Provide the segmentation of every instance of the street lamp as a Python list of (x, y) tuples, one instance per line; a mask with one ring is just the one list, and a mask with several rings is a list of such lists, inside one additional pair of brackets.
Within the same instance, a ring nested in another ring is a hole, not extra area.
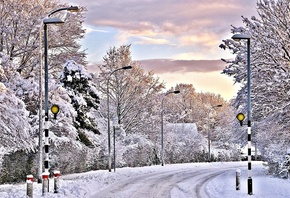
[(76, 6), (72, 6), (70, 7), (66, 7), (57, 9), (50, 12), (47, 16), (47, 18), (43, 19), (44, 35), (44, 50), (45, 78), (45, 124), (44, 128), (45, 134), (45, 162), (44, 160), (45, 173), (47, 173), (49, 169), (49, 154), (48, 156), (49, 150), (49, 124), (48, 111), (49, 107), (48, 102), (48, 62), (47, 58), (48, 54), (48, 45), (47, 26), (49, 24), (61, 24), (65, 22), (58, 18), (49, 18), (51, 15), (57, 12), (65, 10), (73, 12), (74, 11), (78, 11), (78, 7)]
[(162, 98), (161, 107), (161, 165), (164, 166), (164, 146), (163, 133), (164, 135), (163, 130), (163, 113), (164, 109), (163, 111), (164, 101), (165, 97), (170, 94), (179, 94), (180, 92), (179, 90), (175, 90), (175, 91), (168, 92), (164, 95), (166, 96)]
[(120, 70), (132, 69), (132, 66), (124, 66), (124, 67), (116, 69), (109, 73), (107, 79), (107, 122), (108, 138), (108, 169), (110, 173), (111, 171), (111, 147), (110, 130), (110, 116), (109, 99), (109, 84), (110, 76), (114, 73)]
[(248, 123), (247, 121), (248, 129), (248, 178), (247, 182), (248, 188), (248, 194), (251, 195), (253, 194), (252, 182), (252, 176), (251, 157), (251, 98), (250, 100), (251, 95), (251, 91), (250, 87), (251, 81), (250, 59), (250, 42), (251, 36), (243, 34), (236, 34), (232, 36), (232, 39), (236, 41), (245, 40), (247, 40), (247, 105), (247, 115)]
[(220, 105), (212, 106), (209, 111), (208, 114), (208, 122), (207, 120), (208, 124), (208, 162), (211, 162), (211, 156), (210, 145), (211, 141), (210, 126), (209, 120), (210, 118), (210, 112), (212, 109), (222, 107), (221, 103)]

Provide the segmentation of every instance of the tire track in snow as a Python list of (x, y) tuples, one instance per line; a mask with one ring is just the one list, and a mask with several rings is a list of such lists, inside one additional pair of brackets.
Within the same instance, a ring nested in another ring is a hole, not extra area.
[(233, 167), (229, 167), (222, 169), (211, 168), (201, 169), (184, 169), (167, 172), (157, 172), (149, 174), (138, 176), (121, 181), (109, 186), (106, 188), (100, 191), (92, 197), (99, 198), (178, 198), (199, 197), (203, 198), (208, 197), (208, 193), (206, 191), (206, 185), (215, 177), (229, 170), (233, 170)]
[(197, 179), (197, 184), (194, 190), (195, 190), (195, 193), (197, 197), (209, 197), (207, 192), (206, 191), (206, 185), (212, 180), (216, 177), (226, 172), (227, 171), (229, 171), (229, 169), (225, 170), (223, 170), (218, 172), (210, 173), (210, 174), (208, 173), (202, 178), (198, 180)]

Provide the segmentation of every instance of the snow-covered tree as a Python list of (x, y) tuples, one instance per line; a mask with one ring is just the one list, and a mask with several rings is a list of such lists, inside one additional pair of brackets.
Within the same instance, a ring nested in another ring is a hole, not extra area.
[[(0, 101), (1, 99), (0, 106), (1, 106), (0, 125), (2, 133), (1, 134), (1, 147), (7, 148), (8, 153), (13, 151), (22, 150), (32, 149), (34, 146), (31, 136), (32, 135), (32, 131), (29, 118), (30, 114), (24, 102), (23, 98), (18, 96), (27, 95), (31, 98), (33, 94), (33, 85), (31, 86), (29, 85), (34, 84), (24, 79), (18, 74), (13, 72), (15, 68), (14, 64), (9, 60), (8, 56), (0, 52), (0, 96), (1, 94)], [(28, 91), (23, 93), (23, 89), (19, 90), (14, 88), (18, 86), (31, 87), (25, 90), (30, 89), (31, 92)], [(8, 79), (11, 78), (11, 80)]]
[[(61, 5), (58, 1), (52, 0), (39, 1), (39, 0), (6, 0), (0, 3), (0, 52), (7, 54), (9, 58), (17, 67), (17, 71), (27, 78), (36, 73), (37, 73), (40, 59), (40, 43), (43, 42), (43, 36), (42, 20), (49, 12), (57, 8), (69, 6), (67, 5)], [(53, 70), (58, 66), (63, 64), (68, 58), (73, 59), (81, 63), (85, 63), (85, 53), (80, 50), (81, 45), (77, 42), (84, 36), (84, 31), (81, 26), (83, 20), (83, 16), (82, 11), (75, 14), (66, 13), (66, 23), (60, 27), (56, 27), (52, 25), (49, 26), (49, 61), (50, 69)], [(53, 17), (59, 17), (63, 16), (64, 12), (53, 15)], [(83, 11), (86, 9), (82, 8), (80, 9)]]
[[(257, 0), (257, 9), (258, 17), (254, 16), (250, 19), (242, 17), (245, 27), (238, 27), (232, 26), (232, 34), (240, 33), (251, 35), (251, 47), (250, 51), (251, 57), (251, 77), (252, 81), (251, 85), (252, 115), (256, 134), (258, 143), (259, 149), (263, 151), (268, 150), (262, 154), (267, 156), (271, 159), (271, 152), (275, 153), (283, 148), (289, 141), (288, 133), (289, 125), (289, 101), (290, 87), (289, 82), (290, 78), (289, 73), (289, 32), (290, 13), (289, 2), (285, 0), (269, 1), (271, 0)], [(246, 106), (246, 95), (247, 90), (246, 79), (246, 60), (247, 50), (245, 42), (236, 42), (230, 39), (225, 39), (220, 46), (224, 49), (230, 49), (236, 56), (235, 60), (224, 60), (228, 65), (223, 72), (228, 75), (233, 76), (236, 83), (241, 83), (242, 87), (238, 94), (235, 104), (239, 110), (245, 110)], [(270, 141), (275, 144), (276, 148), (266, 143)]]
[(63, 85), (66, 90), (76, 114), (75, 120), (73, 121), (75, 129), (78, 129), (78, 134), (79, 140), (90, 147), (95, 145), (90, 141), (87, 133), (100, 134), (98, 128), (97, 123), (94, 116), (99, 106), (99, 94), (96, 87), (92, 82), (93, 75), (88, 73), (82, 65), (77, 64), (73, 61), (69, 61), (63, 66), (63, 71), (60, 76), (60, 81)]
[[(197, 123), (198, 131), (202, 132), (206, 132), (207, 130), (208, 117), (210, 112), (214, 113), (220, 111), (219, 107), (216, 109), (211, 107), (218, 105), (226, 105), (226, 101), (219, 95), (211, 93), (197, 93), (192, 85), (188, 84), (177, 84), (175, 87), (170, 89), (170, 91), (177, 90), (181, 92), (175, 95), (171, 94), (166, 96), (166, 103), (164, 103), (165, 116), (168, 116), (168, 121), (172, 123), (183, 123), (181, 122), (188, 123)], [(218, 116), (215, 114), (211, 117), (213, 119)]]
[[(10, 92), (16, 96), (15, 100), (19, 99), (24, 102), (25, 106), (29, 116), (27, 122), (30, 124), (31, 130), (30, 138), (35, 138), (32, 144), (36, 149), (39, 132), (38, 106), (41, 101), (39, 95), (39, 80), (44, 77), (39, 74), (40, 70), (41, 51), (43, 51), (43, 20), (50, 11), (63, 7), (68, 7), (69, 5), (60, 4), (60, 1), (50, 0), (41, 1), (37, 0), (9, 0), (7, 1), (0, 1), (0, 61), (1, 68), (0, 75), (0, 80), (7, 88)], [(73, 140), (74, 145), (78, 145), (76, 141), (78, 134), (73, 125), (74, 115), (75, 113), (71, 105), (66, 91), (62, 88), (54, 89), (54, 85), (58, 84), (58, 80), (54, 81), (58, 76), (56, 75), (62, 70), (62, 66), (68, 59), (72, 59), (84, 65), (86, 64), (85, 59), (86, 55), (84, 51), (80, 50), (81, 47), (79, 41), (84, 35), (84, 31), (82, 28), (84, 17), (85, 8), (79, 7), (79, 12), (73, 13), (62, 11), (55, 14), (50, 17), (59, 17), (66, 22), (61, 26), (48, 25), (48, 50), (49, 80), (54, 83), (49, 83), (50, 94), (60, 95), (67, 106), (66, 119), (61, 120), (67, 127), (61, 132), (56, 130), (56, 134), (52, 133), (50, 137), (56, 137), (53, 135), (64, 135), (65, 138), (61, 139), (55, 138), (61, 141), (54, 141), (55, 145), (61, 142), (63, 143), (69, 140)], [(19, 153), (19, 155), (26, 155), (26, 153)], [(55, 101), (51, 97), (49, 101)]]
[[(152, 108), (152, 104), (156, 101), (152, 100), (159, 91), (164, 88), (163, 83), (160, 83), (158, 78), (155, 78), (153, 72), (146, 73), (137, 63), (132, 61), (131, 58), (130, 45), (125, 45), (118, 48), (114, 47), (109, 50), (104, 58), (104, 65), (100, 66), (101, 73), (100, 75), (102, 95), (107, 95), (107, 83), (109, 87), (109, 90), (111, 119), (115, 119), (115, 124), (122, 124), (124, 129), (127, 133), (144, 132), (143, 127), (147, 125), (147, 120), (155, 113)], [(132, 66), (132, 69), (124, 71), (110, 72), (128, 65)], [(106, 107), (104, 100), (104, 108), (102, 112), (106, 112)]]
[(124, 132), (126, 131), (120, 131), (124, 134), (121, 135), (117, 134), (116, 159), (117, 167), (130, 166), (128, 167), (145, 166), (149, 166), (157, 163), (158, 159), (155, 152), (156, 151), (153, 142), (145, 136), (139, 133), (140, 134), (132, 134), (128, 135)]
[(205, 152), (207, 145), (206, 138), (197, 131), (196, 123), (169, 123), (164, 126), (164, 145), (165, 143), (164, 151), (164, 155), (165, 163), (183, 163), (196, 162), (205, 161), (207, 156)]
[(33, 149), (33, 140), (31, 137), (31, 128), (29, 124), (29, 112), (25, 108), (24, 102), (17, 98), (4, 84), (0, 82), (0, 128), (1, 132), (0, 136), (1, 140), (0, 143), (0, 147), (4, 147), (7, 153), (19, 150), (26, 150)]
[[(99, 115), (103, 120), (107, 120), (107, 87), (109, 91), (110, 111), (110, 119), (114, 126), (119, 125), (126, 135), (123, 139), (116, 140), (118, 145), (119, 145), (122, 152), (118, 154), (119, 165), (125, 164), (135, 166), (156, 163), (157, 159), (157, 147), (160, 129), (160, 107), (159, 96), (158, 94), (164, 87), (163, 83), (159, 82), (159, 79), (155, 77), (153, 71), (145, 72), (138, 63), (131, 60), (130, 45), (123, 45), (118, 48), (112, 47), (103, 58), (104, 62), (104, 65), (100, 66), (99, 85), (100, 90), (102, 93), (102, 97), (100, 105)], [(132, 66), (133, 69), (114, 71), (128, 65)], [(139, 157), (143, 155), (148, 157), (145, 159)], [(102, 130), (107, 130), (107, 127), (102, 127)], [(141, 160), (142, 162), (137, 163), (137, 159)], [(129, 136), (134, 136), (134, 138)]]

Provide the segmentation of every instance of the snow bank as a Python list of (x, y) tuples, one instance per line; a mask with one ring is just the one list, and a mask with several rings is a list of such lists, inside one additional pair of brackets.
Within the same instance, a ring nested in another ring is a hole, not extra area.
[[(56, 197), (60, 198), (67, 197), (71, 198), (78, 197), (89, 197), (113, 183), (140, 175), (144, 175), (156, 172), (163, 172), (186, 169), (190, 168), (194, 169), (209, 168), (239, 167), (242, 171), (241, 180), (241, 190), (236, 191), (235, 184), (235, 168), (231, 171), (225, 173), (216, 177), (207, 185), (206, 190), (209, 194), (211, 198), (229, 198), (236, 197), (234, 198), (247, 197), (247, 162), (230, 162), (228, 163), (202, 163), (180, 164), (160, 166), (156, 166), (133, 168), (120, 168), (114, 173), (107, 170), (92, 171), (84, 173), (67, 175), (61, 177), (60, 184), (60, 191), (58, 194), (54, 194), (51, 188), (47, 197)], [(261, 162), (253, 162), (253, 190), (254, 194), (250, 197), (256, 198), (269, 197), (282, 198), (290, 197), (290, 193), (289, 189), (290, 185), (290, 181), (276, 178), (266, 175), (266, 170)], [(25, 197), (26, 191), (26, 183), (14, 185), (0, 185), (0, 198), (9, 198), (11, 197), (16, 198)], [(40, 184), (34, 183), (34, 197), (41, 197), (42, 189), (42, 185)], [(52, 178), (49, 185), (53, 188)]]

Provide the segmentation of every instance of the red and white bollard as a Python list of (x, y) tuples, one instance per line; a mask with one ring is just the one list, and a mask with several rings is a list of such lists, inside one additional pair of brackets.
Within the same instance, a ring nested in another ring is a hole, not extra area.
[(59, 182), (60, 178), (60, 171), (55, 170), (54, 173), (54, 193), (58, 193), (59, 191), (59, 186), (60, 180)]
[(27, 175), (26, 181), (27, 185), (27, 194), (26, 194), (28, 198), (33, 198), (33, 182), (34, 180), (33, 175)]
[(42, 172), (42, 194), (45, 195), (49, 192), (49, 174), (48, 172), (44, 172), (43, 174)]

